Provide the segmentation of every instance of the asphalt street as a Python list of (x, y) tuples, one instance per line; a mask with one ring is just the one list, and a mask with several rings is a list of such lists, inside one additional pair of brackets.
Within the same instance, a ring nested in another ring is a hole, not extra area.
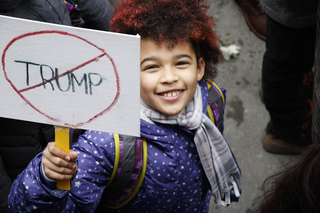
[(242, 194), (238, 203), (233, 203), (229, 206), (215, 209), (215, 204), (212, 199), (210, 207), (210, 213), (253, 213), (252, 206), (256, 199), (261, 193), (261, 187), (264, 180), (269, 176), (280, 170), (283, 165), (295, 156), (286, 156), (267, 153), (262, 147), (261, 142), (261, 134), (266, 125), (269, 120), (269, 115), (260, 99), (259, 92), (259, 87), (261, 80), (261, 74), (262, 60), (265, 49), (265, 42), (255, 35), (246, 24), (241, 7), (237, 4), (235, 0), (209, 0), (210, 4), (210, 13), (213, 17), (216, 23), (215, 31), (220, 36), (220, 40), (227, 44), (235, 44), (241, 47), (238, 57), (222, 62), (219, 66), (219, 75), (216, 82), (223, 86), (227, 91), (227, 98), (225, 112), (225, 128), (224, 135), (235, 155), (242, 172)]

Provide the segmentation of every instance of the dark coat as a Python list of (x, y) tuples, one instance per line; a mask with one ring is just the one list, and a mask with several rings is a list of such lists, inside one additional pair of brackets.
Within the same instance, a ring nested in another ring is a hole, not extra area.
[(34, 123), (3, 118), (0, 118), (0, 213), (10, 212), (7, 208), (7, 197), (10, 191), (10, 188), (14, 179), (16, 178), (18, 174), (22, 172), (28, 164), (37, 154), (43, 150), (47, 143), (54, 140), (54, 127), (49, 125)]
[(93, 29), (100, 30), (109, 31), (110, 27), (109, 22), (111, 20), (114, 10), (114, 9), (108, 0), (74, 0), (69, 2), (75, 2), (80, 10), (81, 14), (81, 15), (85, 23), (83, 27)]
[(67, 25), (71, 25), (71, 20), (67, 11), (63, 0), (40, 0), (42, 1), (36, 0), (5, 0), (0, 2), (0, 15), (3, 15), (32, 20)]
[[(37, 154), (43, 150), (47, 143), (54, 140), (54, 128), (53, 126), (23, 121), (13, 120), (4, 118), (0, 118), (0, 213), (6, 213), (10, 212), (7, 206), (7, 198), (13, 181), (19, 173), (21, 173), (28, 164), (33, 158)], [(66, 25), (71, 25), (71, 20), (67, 11), (63, 0), (2, 0), (0, 3), (0, 15), (3, 15), (33, 20)]]

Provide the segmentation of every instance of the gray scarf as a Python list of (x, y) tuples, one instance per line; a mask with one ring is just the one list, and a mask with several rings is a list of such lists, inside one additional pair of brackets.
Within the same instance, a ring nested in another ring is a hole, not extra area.
[(240, 196), (241, 187), (240, 185), (241, 175), (240, 170), (226, 141), (221, 133), (208, 117), (202, 112), (202, 97), (200, 85), (198, 85), (194, 96), (184, 109), (179, 114), (172, 116), (165, 115), (151, 108), (141, 100), (141, 113), (143, 117), (146, 117), (152, 121), (158, 123), (176, 125), (181, 126), (189, 130), (196, 130), (194, 140), (203, 168), (211, 186), (212, 192), (218, 207), (222, 205), (225, 206), (231, 203), (230, 196), (233, 192), (237, 198)]

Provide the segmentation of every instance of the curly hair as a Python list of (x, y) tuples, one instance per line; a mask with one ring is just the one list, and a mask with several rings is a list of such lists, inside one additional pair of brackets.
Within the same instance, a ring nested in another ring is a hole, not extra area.
[(264, 181), (263, 188), (263, 194), (256, 199), (255, 212), (264, 213), (289, 213), (293, 212), (306, 213), (316, 213), (320, 212), (320, 206), (319, 202), (320, 198), (320, 155), (320, 140), (315, 144), (311, 145), (299, 156), (287, 164), (284, 170), (276, 174), (271, 176)]
[(130, 34), (134, 35), (139, 34), (143, 38), (149, 38), (155, 41), (159, 45), (166, 43), (169, 49), (174, 47), (179, 42), (191, 42), (195, 51), (197, 58), (203, 58), (206, 64), (205, 69), (205, 77), (213, 80), (217, 75), (217, 65), (221, 58), (221, 52), (217, 43), (218, 37), (213, 30), (215, 23), (212, 16), (208, 15), (207, 13), (209, 6), (207, 5), (205, 0), (121, 0), (123, 1), (116, 5), (114, 15), (110, 23), (111, 27), (110, 31), (120, 33)]

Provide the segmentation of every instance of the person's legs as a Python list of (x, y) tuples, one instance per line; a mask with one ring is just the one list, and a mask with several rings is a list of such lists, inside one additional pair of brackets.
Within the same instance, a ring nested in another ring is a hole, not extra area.
[(263, 58), (262, 79), (262, 86), (263, 98), (266, 108), (270, 115), (270, 121), (262, 137), (263, 147), (268, 151), (278, 153), (299, 153), (303, 146), (308, 146), (311, 142), (311, 138), (310, 134), (311, 126), (312, 96), (312, 82), (313, 76), (311, 71), (314, 63), (315, 41), (315, 26), (303, 28), (290, 28), (282, 25), (267, 17), (267, 29), (266, 44), (267, 48)]

